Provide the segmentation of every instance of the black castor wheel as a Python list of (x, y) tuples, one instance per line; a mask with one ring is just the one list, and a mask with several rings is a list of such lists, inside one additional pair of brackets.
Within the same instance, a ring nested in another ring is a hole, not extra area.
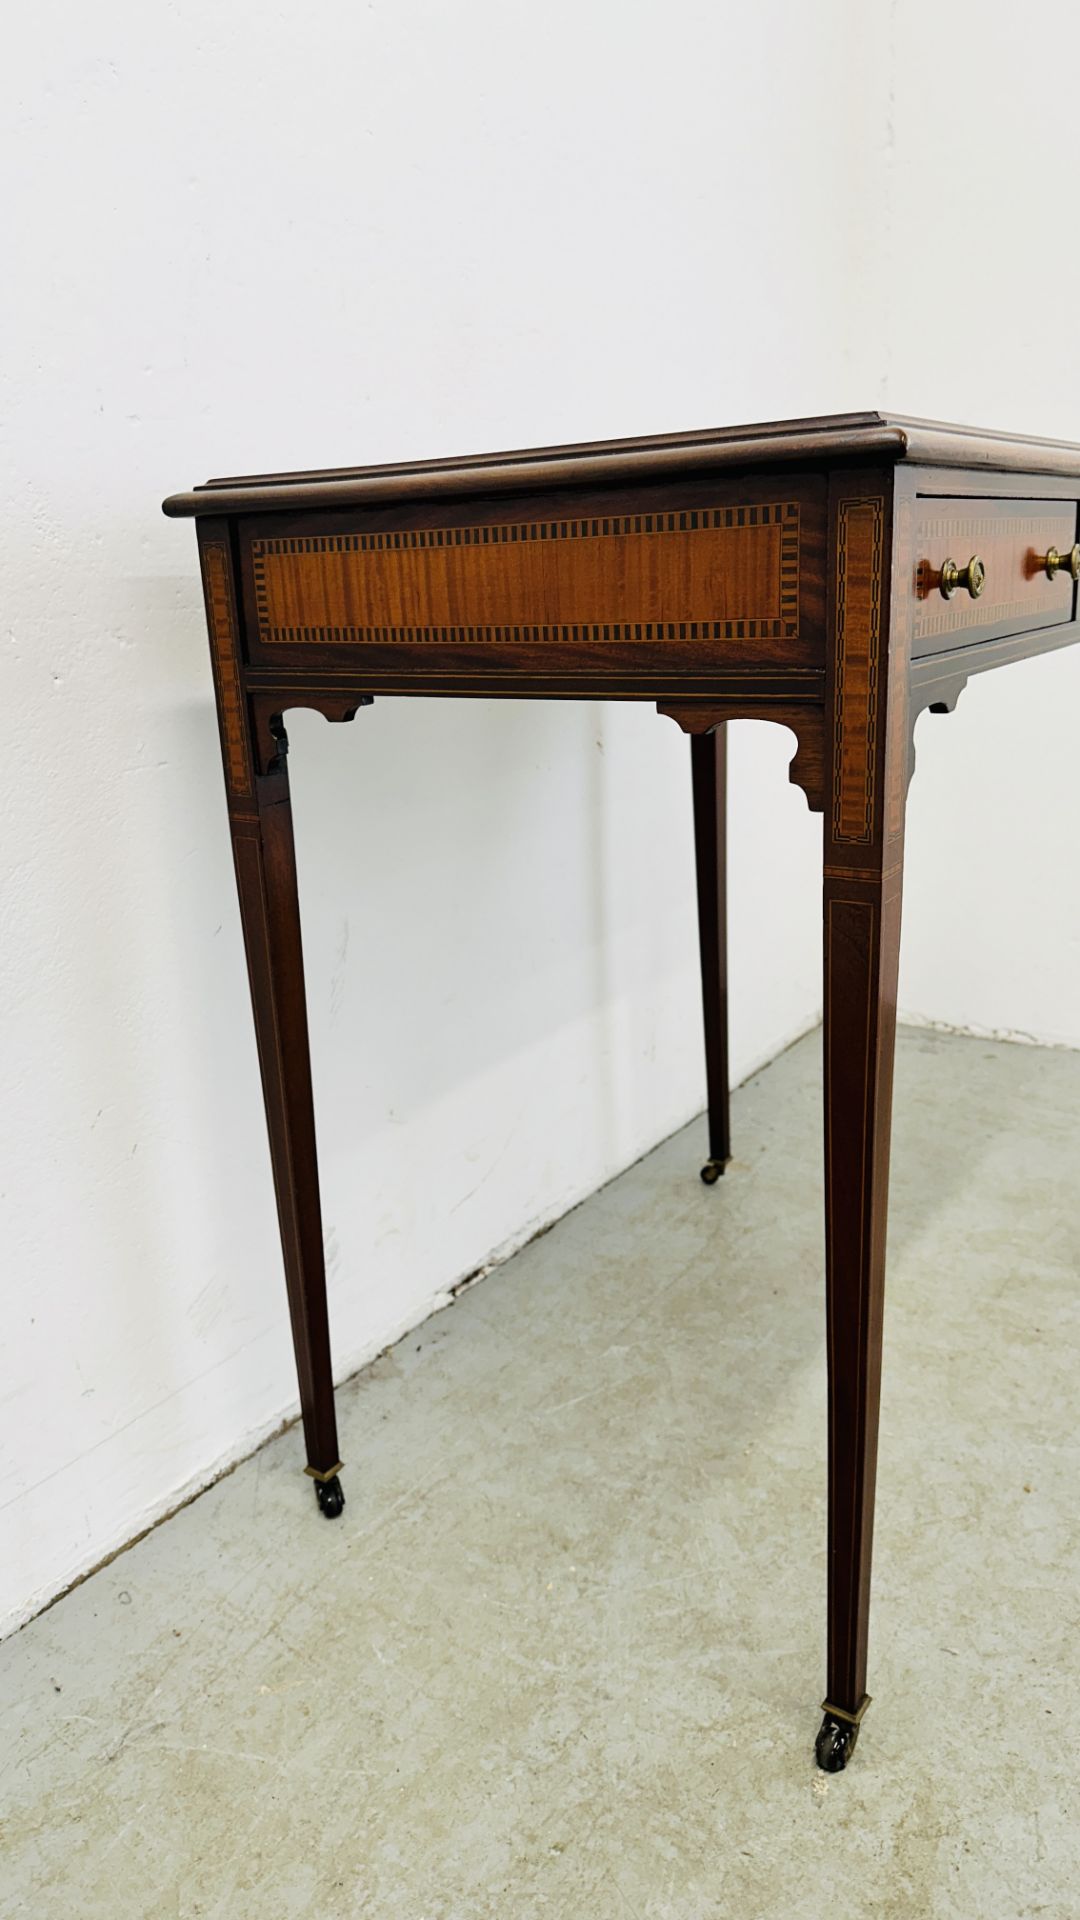
[(323, 1515), (330, 1518), (340, 1516), (346, 1501), (340, 1480), (336, 1475), (327, 1481), (315, 1481), (315, 1489), (318, 1505)]
[(715, 1184), (725, 1170), (726, 1162), (714, 1160), (708, 1160), (700, 1171), (700, 1177), (703, 1183), (707, 1185)]
[(853, 1722), (840, 1719), (830, 1712), (826, 1712), (816, 1739), (815, 1752), (818, 1767), (829, 1773), (836, 1773), (844, 1770), (857, 1742), (859, 1726)]

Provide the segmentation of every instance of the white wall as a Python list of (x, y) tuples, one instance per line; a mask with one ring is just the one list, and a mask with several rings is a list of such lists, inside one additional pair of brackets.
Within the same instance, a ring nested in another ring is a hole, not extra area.
[[(848, 7), (461, 3), (141, 5), (25, 8), (8, 26), (6, 144), (3, 497), (5, 780), (2, 893), (4, 1343), (0, 1419), (0, 1621), (17, 1621), (287, 1415), (294, 1387), (191, 531), (159, 517), (161, 495), (213, 472), (396, 458), (791, 414), (864, 403), (869, 365), (851, 295), (859, 26)], [(343, 729), (300, 714), (291, 729), (336, 1355), (345, 1373), (428, 1310), (447, 1286), (560, 1212), (702, 1106), (686, 739), (649, 709), (386, 702)], [(785, 778), (792, 736), (760, 726), (736, 731), (733, 865), (735, 1065), (746, 1072), (814, 1017), (818, 994), (817, 823)]]
[[(881, 18), (883, 66), (892, 79), (872, 262), (882, 344), (878, 402), (906, 412), (1080, 440), (1080, 381), (1075, 377), (1080, 258), (1068, 235), (1080, 149), (1073, 80), (1051, 53), (1075, 38), (1076, 8), (1063, 0), (1017, 8), (1010, 0), (900, 0)], [(1071, 649), (972, 680), (952, 717), (924, 716), (917, 725), (917, 772), (910, 788), (900, 1003), (906, 1014), (1080, 1047), (1080, 885), (1076, 885), (1080, 787), (1075, 776), (1080, 649)]]

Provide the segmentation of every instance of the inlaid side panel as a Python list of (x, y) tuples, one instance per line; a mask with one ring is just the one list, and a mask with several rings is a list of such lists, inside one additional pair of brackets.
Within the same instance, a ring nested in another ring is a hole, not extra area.
[[(1072, 618), (1075, 588), (1065, 569), (1049, 579), (1043, 563), (1051, 546), (1068, 553), (1076, 537), (1076, 504), (1052, 500), (983, 500), (959, 499), (920, 500), (916, 517), (912, 654), (914, 659), (996, 635), (1064, 622)], [(965, 568), (973, 555), (984, 561), (986, 585), (976, 598), (961, 586), (949, 600), (940, 592), (941, 570), (946, 558)]]
[(798, 635), (800, 586), (800, 503), (782, 500), (658, 511), (465, 525), (253, 538), (251, 548), (257, 641), (264, 646), (518, 644), (792, 639)]

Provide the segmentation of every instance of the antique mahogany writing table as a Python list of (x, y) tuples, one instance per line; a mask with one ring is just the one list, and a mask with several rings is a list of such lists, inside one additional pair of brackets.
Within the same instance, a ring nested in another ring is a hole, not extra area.
[(308, 1462), (324, 1514), (342, 1510), (284, 714), (302, 706), (345, 721), (381, 695), (647, 699), (690, 735), (711, 1145), (702, 1178), (712, 1185), (729, 1161), (724, 860), (725, 722), (735, 717), (782, 721), (798, 738), (790, 775), (823, 817), (826, 1313), (829, 1399), (827, 1693), (816, 1758), (830, 1772), (845, 1766), (863, 1717), (879, 1396), (891, 1098), (905, 813), (914, 720), (924, 707), (949, 711), (970, 675), (1077, 639), (1079, 447), (866, 413), (711, 432), (393, 466), (216, 480), (164, 503), (167, 514), (196, 516), (234, 854), (266, 1106)]

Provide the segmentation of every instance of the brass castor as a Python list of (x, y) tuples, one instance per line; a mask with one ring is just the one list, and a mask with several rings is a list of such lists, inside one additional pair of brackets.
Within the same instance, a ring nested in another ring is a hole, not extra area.
[(714, 1185), (724, 1172), (727, 1162), (709, 1159), (700, 1170), (700, 1178), (705, 1185)]
[(328, 1481), (315, 1481), (315, 1489), (318, 1505), (323, 1515), (330, 1518), (340, 1516), (345, 1503), (345, 1498), (339, 1477), (335, 1476)]
[(829, 1773), (836, 1773), (844, 1770), (857, 1742), (859, 1731), (859, 1720), (844, 1718), (827, 1709), (815, 1742), (815, 1754), (818, 1767)]

